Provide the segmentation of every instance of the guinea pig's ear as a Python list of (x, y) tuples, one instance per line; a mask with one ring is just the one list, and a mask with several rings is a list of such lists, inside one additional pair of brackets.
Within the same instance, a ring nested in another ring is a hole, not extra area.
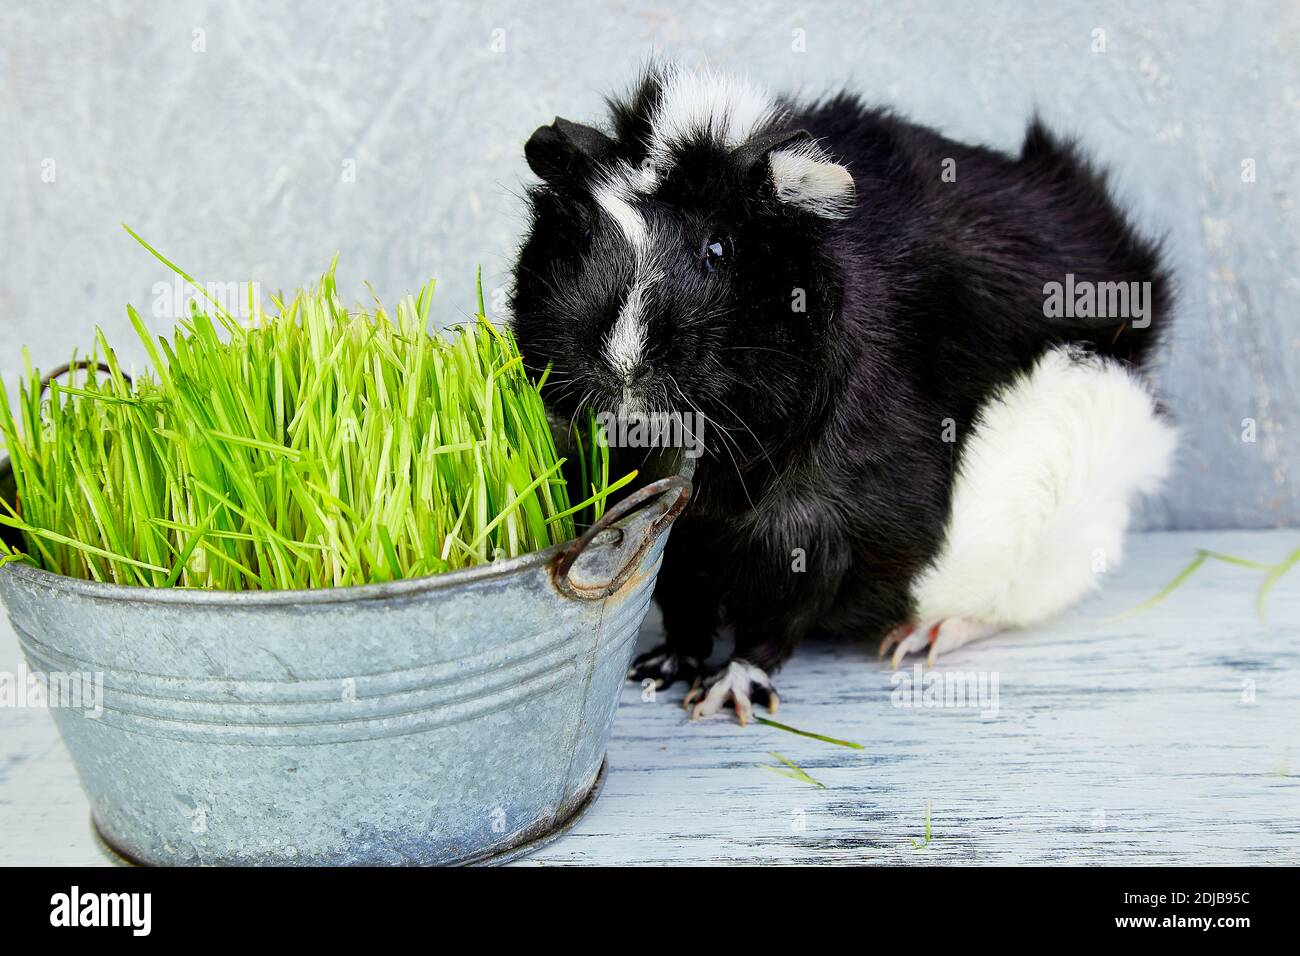
[(835, 163), (806, 131), (766, 133), (736, 148), (733, 155), (743, 174), (753, 181), (768, 182), (779, 200), (826, 218), (844, 218), (851, 212), (856, 194), (853, 179), (845, 166)]
[(531, 170), (546, 182), (556, 186), (586, 176), (593, 164), (607, 157), (615, 147), (615, 141), (597, 129), (557, 117), (551, 125), (539, 127), (525, 144), (525, 156)]

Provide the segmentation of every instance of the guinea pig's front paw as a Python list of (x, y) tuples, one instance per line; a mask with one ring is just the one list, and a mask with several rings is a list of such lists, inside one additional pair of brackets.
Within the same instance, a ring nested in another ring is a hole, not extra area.
[(648, 679), (654, 680), (655, 689), (662, 689), (680, 679), (689, 683), (694, 681), (700, 672), (700, 661), (693, 657), (678, 653), (665, 643), (635, 658), (628, 672), (629, 680), (640, 683)]
[(769, 713), (776, 714), (779, 698), (770, 678), (764, 670), (741, 658), (734, 658), (713, 674), (693, 686), (684, 699), (683, 706), (689, 708), (694, 704), (691, 715), (692, 720), (715, 714), (727, 703), (731, 704), (741, 725), (745, 725), (753, 718), (753, 703), (767, 707)]

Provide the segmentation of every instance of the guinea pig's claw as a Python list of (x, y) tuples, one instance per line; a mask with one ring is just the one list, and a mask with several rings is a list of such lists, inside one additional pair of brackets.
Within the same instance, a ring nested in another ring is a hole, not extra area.
[(692, 688), (684, 700), (684, 706), (691, 709), (691, 720), (714, 715), (729, 703), (734, 711), (741, 726), (746, 726), (753, 718), (753, 703), (765, 706), (770, 713), (775, 713), (779, 700), (771, 680), (763, 669), (743, 659), (736, 658)]
[(738, 721), (742, 727), (747, 726), (749, 720), (752, 716), (752, 706), (749, 700), (741, 695), (736, 695), (733, 701), (733, 705)]
[(655, 689), (663, 689), (678, 680), (694, 681), (697, 677), (700, 669), (700, 661), (690, 656), (677, 653), (666, 644), (662, 644), (635, 658), (627, 674), (629, 680), (640, 683), (648, 679), (653, 680)]
[(891, 661), (892, 668), (896, 670), (901, 666), (904, 659), (909, 653), (918, 652), (926, 649), (934, 640), (939, 624), (926, 624), (915, 628), (900, 641), (895, 648)]
[[(701, 678), (697, 675), (691, 687), (686, 694), (683, 700), (683, 709), (690, 709), (693, 702), (703, 696), (704, 692), (701, 685)], [(693, 720), (699, 715), (692, 715)]]
[(915, 631), (917, 625), (913, 622), (907, 622), (896, 627), (886, 634), (879, 645), (878, 660), (883, 660), (889, 650), (901, 643)]
[(933, 667), (939, 656), (957, 649), (972, 641), (982, 639), (1003, 629), (998, 625), (958, 618), (948, 618), (915, 625), (905, 625), (892, 631), (881, 643), (881, 657), (893, 645), (894, 651), (890, 665), (895, 669), (899, 668), (908, 654), (928, 650), (927, 666)]

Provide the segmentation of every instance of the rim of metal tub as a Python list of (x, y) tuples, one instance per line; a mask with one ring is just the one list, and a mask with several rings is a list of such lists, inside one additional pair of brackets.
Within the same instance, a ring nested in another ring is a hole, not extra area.
[[(573, 600), (600, 600), (616, 592), (634, 571), (646, 549), (683, 511), (691, 495), (694, 460), (682, 452), (675, 473), (644, 485), (608, 508), (603, 516), (578, 538), (534, 552), (474, 567), (413, 578), (367, 584), (320, 588), (234, 591), (133, 586), (75, 578), (40, 569), (21, 561), (10, 561), (0, 568), (0, 573), (10, 573), (18, 579), (98, 599), (181, 605), (263, 606), (348, 603), (420, 594), (505, 576), (551, 563), (553, 580), (558, 591)], [(611, 530), (621, 533), (618, 523), (635, 512), (664, 498), (672, 490), (678, 496), (665, 506), (662, 514), (647, 527), (642, 544), (625, 560), (618, 573), (605, 585), (575, 586), (567, 576), (579, 556), (602, 534)], [(0, 459), (0, 483), (10, 476), (13, 469), (7, 456)]]

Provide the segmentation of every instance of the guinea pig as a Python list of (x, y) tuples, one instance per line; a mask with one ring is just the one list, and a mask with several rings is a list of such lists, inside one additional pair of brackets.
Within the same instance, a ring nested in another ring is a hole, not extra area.
[[(511, 324), (527, 365), (538, 373), (549, 366), (548, 399), (565, 414), (585, 408), (686, 415), (703, 426), (705, 454), (697, 463), (694, 495), (669, 538), (656, 592), (667, 641), (635, 660), (628, 677), (663, 687), (685, 679), (693, 718), (732, 708), (743, 725), (758, 705), (777, 710), (773, 673), (809, 634), (878, 641), (896, 668), (909, 653), (941, 654), (998, 631), (1044, 622), (1088, 593), (1119, 560), (1134, 498), (1157, 490), (1169, 468), (1177, 437), (1143, 370), (1171, 313), (1171, 284), (1156, 244), (1138, 234), (1108, 193), (1104, 175), (1035, 118), (1017, 155), (956, 142), (846, 92), (802, 105), (726, 75), (652, 64), (627, 96), (609, 100), (608, 122), (600, 129), (559, 118), (531, 134), (524, 155), (541, 183), (527, 189), (529, 222), (512, 279)], [(718, 628), (734, 627), (734, 652), (720, 668), (705, 669)]]

